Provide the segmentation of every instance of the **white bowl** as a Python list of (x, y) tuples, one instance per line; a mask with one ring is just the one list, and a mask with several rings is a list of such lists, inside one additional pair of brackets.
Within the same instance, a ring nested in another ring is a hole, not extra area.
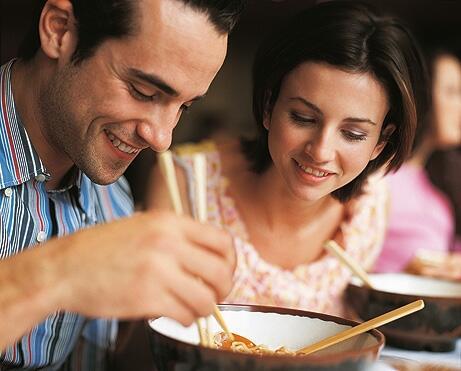
[[(185, 327), (167, 317), (149, 321), (150, 328), (149, 335), (156, 365), (159, 371), (171, 369), (172, 365), (181, 365), (186, 370), (199, 370), (201, 366), (205, 370), (294, 370), (342, 369), (357, 370), (362, 369), (373, 362), (377, 358), (384, 343), (384, 338), (380, 332), (376, 330), (355, 337), (307, 356), (282, 356), (276, 355), (264, 356), (236, 353), (229, 351), (200, 347), (196, 325)], [(358, 323), (340, 318), (317, 313), (300, 311), (272, 307), (224, 305), (220, 307), (227, 324), (232, 332), (244, 336), (258, 345), (264, 345), (273, 350), (282, 346), (294, 351), (349, 328)], [(210, 323), (211, 334), (215, 334), (221, 331), (215, 320), (211, 318)]]

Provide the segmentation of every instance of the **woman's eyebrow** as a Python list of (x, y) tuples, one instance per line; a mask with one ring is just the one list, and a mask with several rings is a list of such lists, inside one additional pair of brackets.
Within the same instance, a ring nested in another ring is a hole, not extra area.
[(349, 122), (362, 123), (362, 122), (371, 124), (372, 125), (376, 126), (377, 124), (373, 121), (367, 118), (347, 117), (349, 118), (347, 118), (342, 121)]
[(288, 99), (291, 101), (298, 101), (310, 108), (320, 115), (324, 115), (323, 114), (320, 108), (318, 107), (313, 103), (300, 96), (295, 96), (297, 97), (292, 97)]
[[(298, 101), (305, 105), (320, 115), (324, 115), (323, 114), (320, 108), (313, 103), (309, 101), (302, 97), (297, 96), (295, 97), (289, 98), (290, 101)], [(345, 122), (364, 123), (368, 123), (375, 126), (377, 125), (375, 122), (370, 119), (366, 118), (356, 117), (348, 117), (343, 120)]]

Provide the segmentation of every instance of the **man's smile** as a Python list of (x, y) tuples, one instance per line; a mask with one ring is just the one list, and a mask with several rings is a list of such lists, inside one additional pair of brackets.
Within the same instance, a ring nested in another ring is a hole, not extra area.
[(137, 154), (141, 149), (132, 146), (123, 141), (112, 133), (106, 130), (104, 130), (108, 138), (114, 147), (115, 147), (121, 151), (128, 154)]

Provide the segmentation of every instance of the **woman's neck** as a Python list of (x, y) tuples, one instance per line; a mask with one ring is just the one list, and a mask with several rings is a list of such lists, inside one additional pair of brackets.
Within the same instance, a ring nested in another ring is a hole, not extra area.
[(303, 201), (291, 194), (283, 180), (276, 172), (275, 168), (271, 167), (263, 173), (255, 176), (251, 183), (253, 188), (251, 192), (254, 196), (254, 204), (257, 204), (261, 216), (270, 229), (283, 227), (295, 230), (318, 221), (320, 216), (327, 210), (339, 203), (329, 195), (318, 200), (311, 202)]
[(262, 174), (247, 172), (247, 176), (238, 178), (239, 185), (234, 190), (234, 195), (249, 238), (264, 260), (271, 263), (287, 269), (292, 269), (300, 264), (312, 262), (324, 254), (323, 243), (337, 234), (339, 226), (344, 217), (344, 206), (330, 196), (325, 197), (315, 202), (304, 202), (290, 193), (285, 183), (272, 167)]

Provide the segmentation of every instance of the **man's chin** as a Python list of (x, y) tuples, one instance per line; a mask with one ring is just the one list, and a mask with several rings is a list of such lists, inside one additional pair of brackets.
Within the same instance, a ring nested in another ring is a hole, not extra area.
[(114, 171), (109, 174), (104, 174), (100, 172), (96, 173), (91, 173), (83, 171), (88, 178), (94, 183), (100, 185), (108, 185), (116, 182), (123, 174), (126, 169), (122, 171), (120, 171), (120, 170), (116, 172)]

